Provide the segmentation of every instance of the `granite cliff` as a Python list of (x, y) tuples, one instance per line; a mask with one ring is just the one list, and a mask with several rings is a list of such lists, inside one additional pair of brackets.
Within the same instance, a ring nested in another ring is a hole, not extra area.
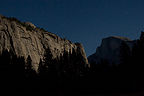
[[(88, 63), (88, 61), (83, 47), (82, 44), (78, 43), (75, 44), (68, 40), (61, 38), (58, 36), (50, 32), (48, 32), (41, 28), (38, 28), (33, 24), (29, 22), (21, 22), (18, 20), (14, 18), (10, 18), (0, 15), (0, 52), (1, 54), (3, 50), (11, 50), (19, 57), (21, 56), (25, 58), (25, 61), (27, 57), (30, 56), (32, 60), (32, 66), (35, 71), (37, 71), (39, 65), (40, 59), (44, 60), (43, 59), (45, 52), (46, 49), (49, 48), (52, 54), (52, 58), (54, 59), (56, 58), (60, 58), (60, 56), (63, 56), (64, 52), (66, 52), (70, 54), (73, 50), (77, 53), (81, 54), (82, 58), (81, 59), (85, 64), (86, 66)], [(76, 56), (75, 58), (77, 58)]]

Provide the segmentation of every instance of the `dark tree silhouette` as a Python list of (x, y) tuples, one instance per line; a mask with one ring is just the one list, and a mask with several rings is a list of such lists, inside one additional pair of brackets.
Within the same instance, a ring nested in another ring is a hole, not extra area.
[(120, 48), (120, 62), (122, 65), (123, 63), (125, 67), (127, 64), (128, 66), (129, 62), (131, 56), (131, 52), (129, 46), (124, 42), (122, 42)]
[(15, 81), (16, 80), (20, 80), (24, 79), (24, 68), (25, 62), (23, 57), (18, 57), (14, 54), (12, 50), (8, 51), (9, 50), (4, 50), (0, 56), (0, 74), (2, 79), (7, 80)]
[(34, 70), (33, 70), (31, 57), (29, 56), (28, 56), (26, 61), (25, 68), (25, 74), (26, 78), (30, 79), (34, 78), (36, 74)]
[(136, 88), (141, 88), (144, 84), (143, 82), (144, 78), (144, 69), (143, 71), (144, 67), (144, 32), (141, 32), (141, 34), (140, 39), (136, 41), (135, 45), (133, 46), (132, 53), (132, 60), (131, 58), (132, 63), (130, 64), (132, 64), (131, 73), (134, 75), (132, 76), (134, 81), (134, 85), (138, 87)]
[(49, 78), (47, 79), (53, 78), (57, 76), (56, 64), (56, 60), (53, 59), (52, 54), (49, 48), (47, 48), (44, 55), (44, 59), (42, 63), (42, 59), (39, 65), (39, 74), (41, 78), (46, 78), (44, 79)]

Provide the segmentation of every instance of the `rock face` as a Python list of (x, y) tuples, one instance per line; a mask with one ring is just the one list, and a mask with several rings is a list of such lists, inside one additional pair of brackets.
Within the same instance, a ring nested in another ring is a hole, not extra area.
[(52, 54), (52, 58), (57, 58), (63, 55), (65, 51), (71, 54), (74, 49), (76, 52), (79, 51), (82, 57), (83, 62), (85, 62), (85, 64), (88, 64), (88, 60), (87, 60), (85, 52), (81, 44), (75, 44), (69, 41), (70, 40), (63, 39), (52, 33), (48, 32), (43, 29), (38, 28), (34, 26), (35, 25), (29, 22), (23, 23), (14, 18), (8, 18), (1, 15), (0, 16), (0, 52), (1, 54), (3, 50), (11, 50), (18, 56), (22, 56), (26, 59), (29, 55), (31, 57), (32, 61), (33, 69), (37, 71), (39, 64), (41, 58), (43, 61), (44, 54), (46, 49), (49, 48)]
[(124, 42), (129, 46), (130, 50), (131, 50), (135, 42), (135, 41), (129, 39), (124, 37), (114, 36), (110, 36), (112, 37), (105, 38), (103, 39), (101, 45), (97, 48), (96, 53), (95, 53), (88, 57), (89, 62), (92, 63), (92, 62), (95, 63), (99, 63), (103, 60), (105, 60), (109, 62), (107, 63), (114, 64), (119, 64), (120, 62), (120, 47), (122, 42)]

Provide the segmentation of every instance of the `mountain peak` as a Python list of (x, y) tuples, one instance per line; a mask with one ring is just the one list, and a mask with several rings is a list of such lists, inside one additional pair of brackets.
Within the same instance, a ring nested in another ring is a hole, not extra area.
[(126, 37), (118, 36), (110, 36), (106, 38), (103, 39), (119, 39), (125, 41), (132, 41), (132, 40)]
[(102, 42), (100, 46), (99, 46), (94, 54), (88, 57), (88, 59), (90, 63), (93, 62), (99, 63), (103, 60), (105, 60), (109, 62), (111, 64), (119, 64), (120, 62), (120, 57), (119, 59), (120, 53), (120, 47), (123, 41), (124, 42), (130, 47), (130, 51), (131, 50), (135, 42), (135, 41), (129, 39), (129, 38), (118, 36), (111, 36), (103, 39), (102, 38)]

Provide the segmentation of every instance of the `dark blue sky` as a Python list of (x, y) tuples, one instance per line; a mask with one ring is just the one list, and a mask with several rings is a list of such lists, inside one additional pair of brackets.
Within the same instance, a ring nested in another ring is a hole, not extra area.
[(129, 37), (129, 38), (134, 39), (138, 38), (140, 34), (140, 31), (144, 29), (144, 0), (2, 0), (0, 3), (0, 14), (2, 14), (6, 16), (10, 16), (15, 17), (22, 21), (29, 21), (35, 24), (36, 26), (45, 28), (46, 29), (51, 32), (55, 33), (61, 37), (65, 37), (70, 40), (74, 42), (80, 42), (83, 44), (87, 54), (87, 56), (95, 52), (97, 46), (100, 45), (101, 41), (102, 38), (113, 35)]

